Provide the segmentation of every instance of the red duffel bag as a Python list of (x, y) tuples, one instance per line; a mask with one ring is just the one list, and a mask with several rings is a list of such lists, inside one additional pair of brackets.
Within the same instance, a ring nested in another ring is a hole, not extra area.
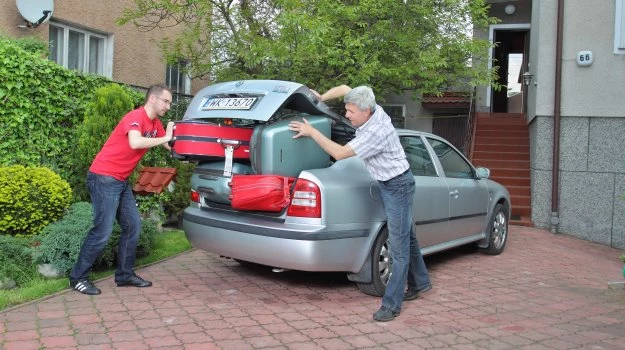
[(290, 187), (296, 178), (274, 175), (241, 175), (235, 174), (232, 178), (230, 185), (232, 189), (230, 197), (231, 201), (232, 209), (243, 210), (278, 212), (282, 211), (290, 203)]

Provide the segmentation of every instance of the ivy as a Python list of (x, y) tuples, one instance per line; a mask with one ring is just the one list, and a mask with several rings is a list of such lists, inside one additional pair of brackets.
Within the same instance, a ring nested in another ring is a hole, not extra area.
[(0, 112), (0, 166), (7, 166), (17, 164), (28, 166), (46, 166), (57, 172), (66, 180), (72, 172), (72, 160), (76, 142), (76, 128), (82, 121), (87, 100), (94, 89), (110, 82), (104, 77), (83, 74), (63, 68), (43, 56), (43, 45), (38, 45), (34, 39), (26, 39), (22, 42), (0, 37), (0, 82), (0, 101), (2, 105)]

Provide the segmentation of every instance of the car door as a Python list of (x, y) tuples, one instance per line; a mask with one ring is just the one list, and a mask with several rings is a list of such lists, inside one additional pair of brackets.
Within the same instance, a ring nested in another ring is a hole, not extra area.
[(476, 177), (474, 168), (470, 164), (457, 150), (446, 142), (442, 140), (426, 137), (427, 141), (434, 151), (439, 161), (444, 173), (444, 177), (449, 189), (448, 196), (450, 200), (449, 223), (449, 234), (456, 239), (460, 239), (479, 234), (483, 230), (487, 214), (488, 200), (489, 200), (488, 189), (484, 181)]
[(421, 248), (432, 246), (451, 239), (448, 228), (449, 208), (450, 200), (448, 186), (443, 177), (439, 175), (421, 136), (413, 136), (401, 136), (400, 140), (405, 152), (412, 173), (415, 178), (415, 191), (413, 203), (413, 220), (416, 232)]

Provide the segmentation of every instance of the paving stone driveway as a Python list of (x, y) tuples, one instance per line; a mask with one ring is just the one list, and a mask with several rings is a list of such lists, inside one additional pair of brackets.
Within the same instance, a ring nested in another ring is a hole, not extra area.
[(238, 263), (201, 251), (193, 251), (140, 270), (140, 275), (155, 282), (152, 288), (116, 288), (111, 277), (97, 282), (103, 294), (91, 297), (68, 290), (50, 298), (0, 312), (0, 349), (265, 349), (409, 349), (434, 348), (469, 349), (625, 349), (625, 291), (612, 291), (607, 288), (608, 281), (622, 281), (622, 263), (617, 259), (622, 251), (537, 229), (512, 226), (507, 250), (501, 255), (492, 257), (462, 248), (426, 258), (435, 288), (420, 299), (405, 303), (399, 318), (389, 323), (374, 322), (371, 317), (381, 300), (362, 294), (341, 274), (291, 272), (277, 273), (242, 267)]

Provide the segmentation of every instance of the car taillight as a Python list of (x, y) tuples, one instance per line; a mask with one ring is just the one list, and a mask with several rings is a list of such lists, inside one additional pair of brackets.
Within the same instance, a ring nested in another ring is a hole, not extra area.
[(200, 202), (199, 193), (197, 191), (191, 190), (190, 200), (193, 202), (199, 203)]
[(321, 218), (321, 196), (319, 187), (311, 181), (303, 179), (297, 179), (294, 189), (290, 205), (287, 211), (288, 216), (302, 217), (317, 218)]

